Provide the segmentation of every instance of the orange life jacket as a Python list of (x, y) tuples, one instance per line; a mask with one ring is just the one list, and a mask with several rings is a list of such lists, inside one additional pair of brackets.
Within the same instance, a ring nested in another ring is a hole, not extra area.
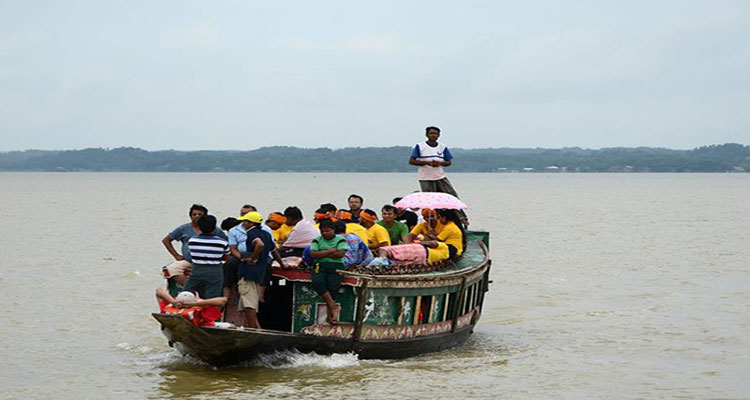
[(201, 326), (203, 321), (202, 320), (202, 312), (204, 307), (200, 306), (196, 307), (184, 308), (176, 308), (170, 305), (167, 305), (163, 307), (162, 313), (166, 314), (175, 315), (180, 315), (196, 326)]

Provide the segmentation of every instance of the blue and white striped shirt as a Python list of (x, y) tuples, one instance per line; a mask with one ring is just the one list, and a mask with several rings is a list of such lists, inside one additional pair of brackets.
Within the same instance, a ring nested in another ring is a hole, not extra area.
[(206, 266), (214, 266), (221, 265), (223, 254), (229, 253), (228, 241), (218, 236), (210, 235), (199, 235), (188, 239), (188, 246), (193, 265)]

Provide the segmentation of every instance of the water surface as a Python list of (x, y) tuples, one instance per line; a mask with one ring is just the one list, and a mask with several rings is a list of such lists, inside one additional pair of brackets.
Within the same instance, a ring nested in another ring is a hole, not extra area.
[(1, 228), (0, 305), (6, 314), (0, 326), (0, 398), (286, 398), (360, 397), (372, 398), (628, 398), (750, 398), (750, 339), (750, 174), (454, 174), (450, 176), (463, 199), (473, 207), (469, 212), (473, 228), (491, 231), (494, 284), (486, 299), (484, 314), (468, 343), (459, 349), (398, 361), (359, 361), (352, 355), (321, 356), (291, 353), (272, 355), (241, 366), (218, 370), (179, 355), (169, 347), (149, 313), (157, 309), (152, 290), (162, 283), (159, 268), (170, 260), (159, 240), (173, 228), (186, 220), (190, 203), (202, 203), (220, 218), (236, 214), (243, 203), (255, 204), (264, 214), (295, 204), (310, 216), (318, 204), (330, 201), (342, 206), (350, 192), (364, 195), (367, 207), (378, 209), (393, 197), (419, 189), (413, 174), (298, 174), (0, 173)]

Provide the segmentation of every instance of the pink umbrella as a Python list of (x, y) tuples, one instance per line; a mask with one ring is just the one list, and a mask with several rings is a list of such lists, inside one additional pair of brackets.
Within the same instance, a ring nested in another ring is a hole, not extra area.
[(456, 197), (446, 193), (436, 192), (418, 192), (407, 195), (395, 204), (395, 207), (400, 208), (418, 208), (441, 209), (467, 209), (469, 206)]

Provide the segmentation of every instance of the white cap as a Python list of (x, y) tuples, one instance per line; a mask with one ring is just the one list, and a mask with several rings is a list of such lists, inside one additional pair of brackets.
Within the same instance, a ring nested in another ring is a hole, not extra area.
[(184, 291), (179, 293), (175, 299), (177, 302), (186, 303), (194, 302), (196, 299), (196, 297), (194, 293), (188, 291)]

